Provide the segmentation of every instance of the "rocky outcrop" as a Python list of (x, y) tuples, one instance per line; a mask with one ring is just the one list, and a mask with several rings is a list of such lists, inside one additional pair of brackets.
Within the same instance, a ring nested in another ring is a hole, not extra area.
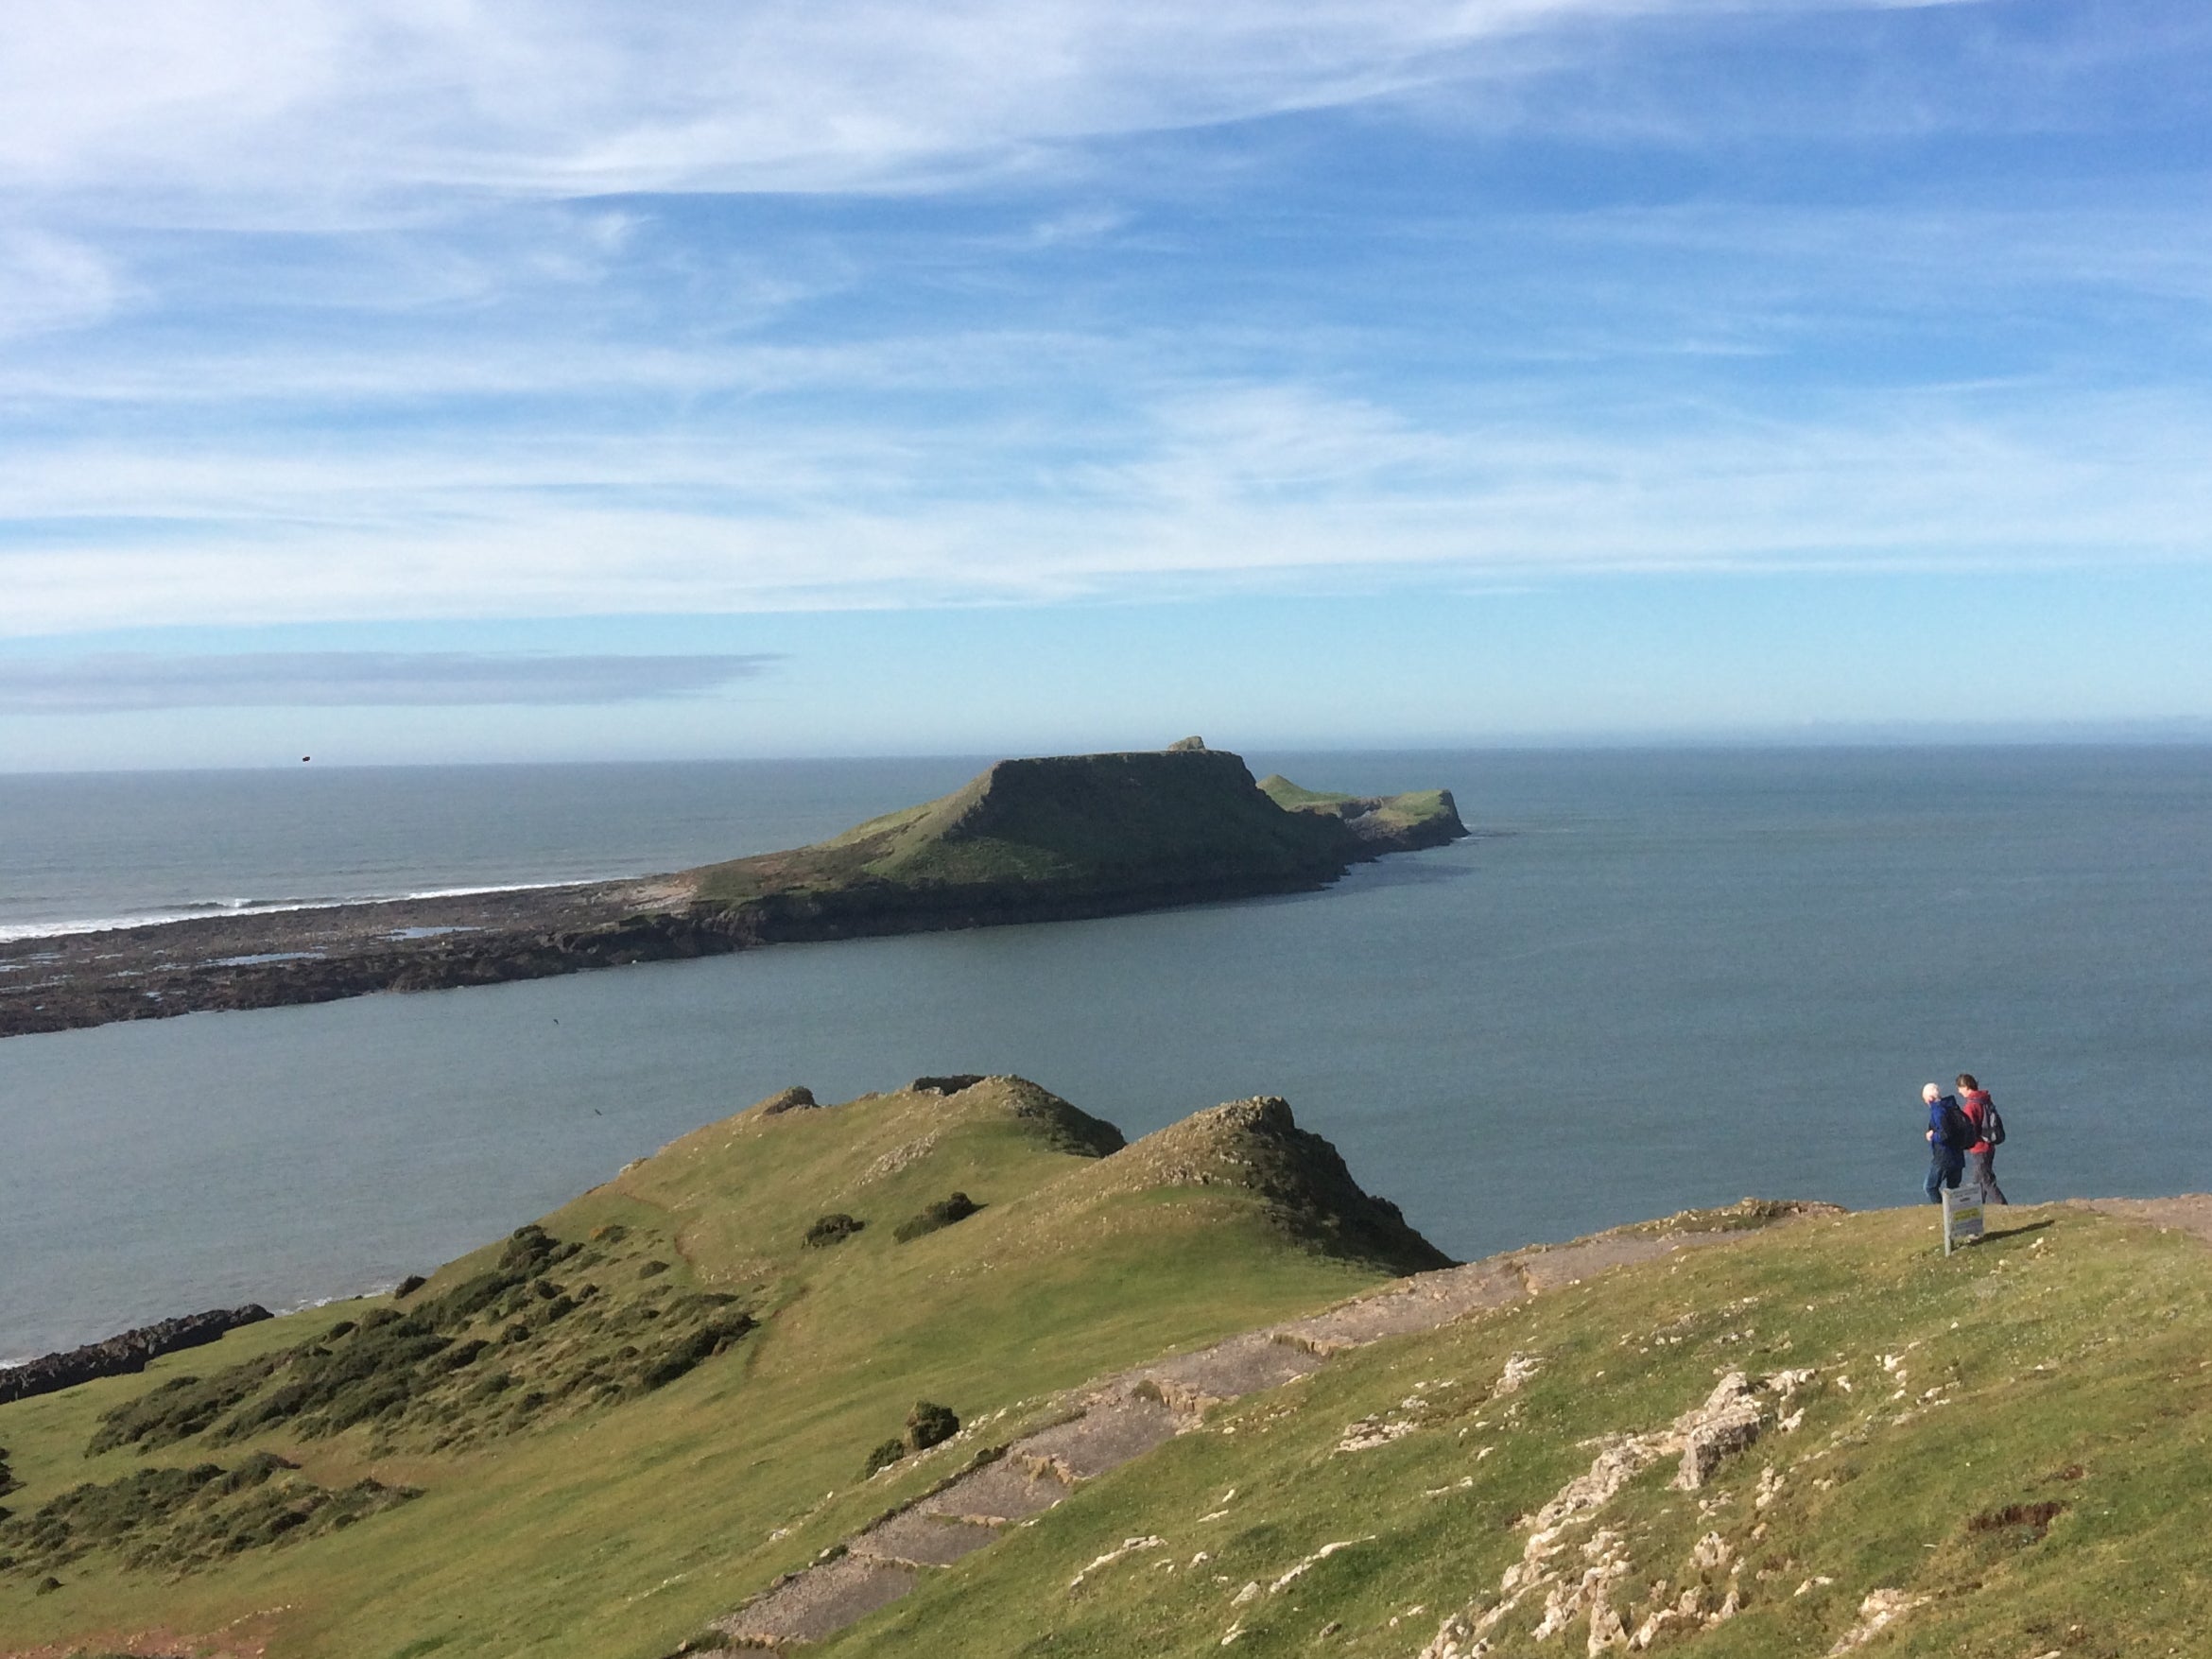
[(19, 1366), (0, 1370), (0, 1404), (53, 1392), (98, 1378), (142, 1372), (150, 1361), (164, 1355), (211, 1343), (232, 1329), (272, 1318), (267, 1308), (251, 1304), (233, 1309), (217, 1309), (163, 1321), (69, 1351), (47, 1354)]
[(1218, 1185), (1247, 1189), (1262, 1199), (1274, 1224), (1309, 1246), (1343, 1259), (1367, 1263), (1394, 1273), (1422, 1272), (1452, 1265), (1451, 1259), (1408, 1224), (1395, 1203), (1362, 1190), (1330, 1141), (1297, 1125), (1287, 1103), (1279, 1097), (1259, 1097), (1202, 1111), (1139, 1140), (1108, 1163), (1097, 1184), (1099, 1189), (1139, 1190), (1158, 1187)]
[(1294, 806), (1268, 793), (1234, 753), (1181, 745), (1172, 751), (1001, 761), (959, 791), (813, 845), (661, 877), (199, 919), (103, 932), (0, 942), (0, 1038), (190, 1012), (318, 1003), (381, 992), (455, 989), (644, 962), (696, 959), (771, 944), (1094, 918), (1322, 888), (1357, 862), (1464, 836), (1448, 791), (1374, 799), (1292, 791)]

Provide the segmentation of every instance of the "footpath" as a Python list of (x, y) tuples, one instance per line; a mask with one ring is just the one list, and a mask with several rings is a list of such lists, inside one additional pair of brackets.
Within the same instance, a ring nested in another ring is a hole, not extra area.
[[(1063, 1420), (1007, 1444), (1000, 1456), (971, 1469), (830, 1549), (814, 1564), (781, 1581), (715, 1626), (740, 1646), (775, 1651), (827, 1637), (910, 1593), (924, 1579), (993, 1544), (1005, 1529), (1063, 1503), (1080, 1486), (1200, 1426), (1208, 1408), (1312, 1374), (1337, 1355), (1391, 1337), (1427, 1331), (1626, 1266), (1697, 1248), (1724, 1245), (1804, 1215), (1837, 1213), (1835, 1205), (1748, 1201), (1731, 1210), (1698, 1212), (1554, 1246), (1537, 1246), (1406, 1278), (1310, 1317), (1256, 1330), (1095, 1381), (1065, 1395)], [(2206, 1201), (2204, 1222), (2212, 1228), (2212, 1201)]]

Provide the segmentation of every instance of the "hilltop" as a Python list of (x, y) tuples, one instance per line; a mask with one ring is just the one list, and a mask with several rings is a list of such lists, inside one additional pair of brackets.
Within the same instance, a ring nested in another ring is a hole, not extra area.
[(383, 991), (451, 989), (648, 961), (691, 959), (782, 942), (1082, 918), (1324, 887), (1356, 862), (1443, 843), (1467, 834), (1447, 789), (1377, 799), (1318, 794), (1272, 778), (1263, 789), (1237, 757), (1190, 738), (1166, 751), (1003, 760), (953, 794), (868, 821), (821, 843), (633, 880), (231, 916), (0, 943), (0, 1036), (203, 1011), (320, 1002)]
[(1255, 784), (1242, 759), (1192, 738), (1168, 750), (1001, 761), (951, 795), (869, 821), (821, 844), (686, 872), (695, 899), (769, 931), (847, 914), (952, 925), (1028, 916), (1088, 915), (1317, 887), (1381, 853), (1439, 844), (1465, 834), (1448, 790), (1361, 803), (1367, 813), (1342, 811), (1355, 797), (1316, 795), (1287, 785), (1288, 799)]
[(1274, 1098), (1230, 1102), (1136, 1141), (1023, 1079), (942, 1077), (831, 1106), (796, 1088), (687, 1136), (559, 1211), (394, 1294), (252, 1323), (124, 1375), (1, 1406), (0, 1650), (383, 1659), (407, 1654), (650, 1659), (736, 1645), (834, 1656), (1343, 1652), (1408, 1659), (1597, 1652), (1961, 1654), (1988, 1659), (2207, 1650), (2200, 1513), (2212, 1407), (2212, 1206), (2015, 1209), (1983, 1245), (1945, 1259), (1927, 1213), (1754, 1201), (1451, 1267)]
[(1017, 1426), (1053, 1414), (1061, 1391), (1169, 1345), (1214, 1341), (1255, 1318), (1285, 1317), (1443, 1258), (1282, 1112), (1214, 1114), (1126, 1149), (1115, 1129), (1022, 1079), (952, 1077), (827, 1106), (797, 1088), (681, 1139), (557, 1212), (391, 1294), (256, 1322), (122, 1374), (0, 1406), (0, 1440), (19, 1488), (0, 1503), (0, 1648), (157, 1628), (212, 1636), (243, 1617), (273, 1653), (388, 1655), (416, 1639), (454, 1653), (660, 1654), (973, 1452), (976, 1433), (863, 1478), (872, 1450), (899, 1436), (918, 1399), (945, 1404), (964, 1424)]

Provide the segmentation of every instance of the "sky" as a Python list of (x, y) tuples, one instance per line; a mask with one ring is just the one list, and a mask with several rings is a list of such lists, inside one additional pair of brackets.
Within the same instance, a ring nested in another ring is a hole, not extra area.
[(0, 769), (996, 752), (1159, 745), (1194, 731), (1232, 748), (2212, 734), (2212, 10), (2192, 0), (1224, 0), (1203, 7), (1133, 0), (0, 0)]

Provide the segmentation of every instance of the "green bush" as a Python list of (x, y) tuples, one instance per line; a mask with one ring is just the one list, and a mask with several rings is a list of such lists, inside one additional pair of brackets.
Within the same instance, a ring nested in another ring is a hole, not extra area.
[(905, 1443), (911, 1450), (920, 1452), (947, 1441), (959, 1432), (960, 1426), (957, 1415), (948, 1408), (933, 1402), (922, 1401), (917, 1403), (907, 1418)]
[(895, 1240), (907, 1242), (967, 1218), (981, 1208), (963, 1192), (955, 1192), (901, 1223), (894, 1231)]
[(807, 1229), (804, 1241), (805, 1246), (812, 1248), (826, 1248), (841, 1242), (861, 1231), (867, 1223), (848, 1214), (831, 1213), (818, 1218)]
[(891, 1439), (880, 1443), (868, 1455), (864, 1464), (863, 1478), (871, 1478), (882, 1470), (899, 1461), (907, 1455), (907, 1447), (903, 1440)]
[(643, 1372), (639, 1380), (646, 1390), (657, 1389), (682, 1376), (711, 1357), (721, 1352), (753, 1327), (755, 1322), (748, 1315), (740, 1314), (731, 1318), (706, 1323), (681, 1339)]

